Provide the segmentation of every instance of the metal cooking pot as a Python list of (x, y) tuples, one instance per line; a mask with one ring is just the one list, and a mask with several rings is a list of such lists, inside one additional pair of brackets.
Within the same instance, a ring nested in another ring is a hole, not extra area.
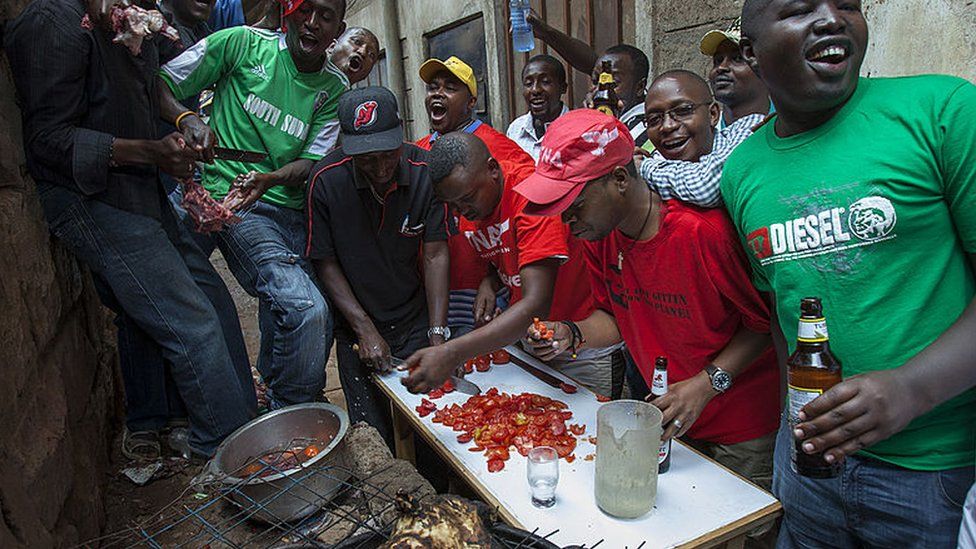
[[(242, 426), (223, 441), (209, 464), (205, 475), (222, 483), (234, 502), (247, 511), (249, 516), (270, 523), (300, 520), (320, 509), (338, 492), (349, 476), (344, 459), (345, 453), (341, 445), (349, 425), (348, 417), (345, 411), (329, 403), (306, 403), (286, 407), (261, 416)], [(258, 478), (240, 478), (234, 474), (258, 457), (270, 452), (285, 450), (297, 439), (314, 439), (325, 441), (332, 441), (317, 455), (295, 469)]]

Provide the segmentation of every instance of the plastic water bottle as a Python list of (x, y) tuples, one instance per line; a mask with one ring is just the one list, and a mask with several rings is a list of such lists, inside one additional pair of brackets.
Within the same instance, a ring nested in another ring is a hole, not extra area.
[(534, 38), (531, 26), (527, 23), (527, 17), (530, 7), (530, 0), (510, 0), (510, 7), (513, 47), (516, 52), (527, 52), (533, 50), (535, 46), (534, 42)]

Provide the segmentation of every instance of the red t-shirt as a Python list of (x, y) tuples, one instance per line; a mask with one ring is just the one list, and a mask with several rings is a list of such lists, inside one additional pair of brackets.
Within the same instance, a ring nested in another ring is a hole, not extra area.
[[(450, 290), (477, 290), (488, 269), (488, 262), (480, 258), (462, 234), (450, 234), (448, 241), (451, 262), (450, 271)], [(487, 124), (480, 123), (472, 133), (481, 139), (486, 145), (492, 157), (502, 163), (509, 163), (512, 172), (527, 170), (534, 171), (534, 161), (521, 147)], [(432, 133), (416, 141), (416, 145), (427, 150), (431, 148)]]
[(502, 161), (500, 165), (505, 176), (505, 185), (499, 205), (493, 213), (485, 219), (473, 222), (461, 216), (459, 227), (461, 232), (478, 256), (494, 265), (502, 282), (509, 287), (511, 294), (510, 302), (514, 304), (522, 297), (520, 271), (524, 266), (549, 258), (558, 258), (563, 262), (558, 271), (549, 318), (579, 320), (589, 316), (595, 308), (586, 273), (586, 265), (581, 243), (572, 241), (567, 226), (557, 217), (531, 216), (523, 212), (529, 200), (514, 191), (513, 187), (530, 175), (532, 171), (510, 171), (509, 163)]
[[(724, 348), (741, 325), (757, 332), (769, 332), (769, 310), (750, 280), (747, 262), (733, 226), (722, 209), (703, 209), (672, 200), (663, 202), (659, 232), (650, 241), (636, 242), (615, 231), (602, 241), (584, 243), (596, 305), (615, 317), (620, 331), (647, 384), (651, 385), (655, 357), (667, 356), (669, 384), (685, 380), (701, 372)], [(693, 438), (723, 444), (739, 443), (770, 433), (778, 427), (780, 410), (779, 379), (775, 354), (771, 345), (760, 357), (735, 379), (732, 389), (711, 400), (687, 434)], [(618, 269), (618, 254), (623, 251), (622, 269)]]

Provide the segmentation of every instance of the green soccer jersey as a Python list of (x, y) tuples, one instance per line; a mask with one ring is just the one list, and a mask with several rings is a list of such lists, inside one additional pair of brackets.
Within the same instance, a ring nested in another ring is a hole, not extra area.
[[(830, 121), (813, 130), (786, 138), (776, 137), (773, 121), (760, 128), (733, 153), (723, 171), (722, 194), (751, 259), (757, 288), (774, 293), (781, 328), (794, 350), (801, 297), (821, 296), (829, 330), (831, 349), (842, 365), (844, 376), (899, 367), (937, 339), (957, 319), (973, 298), (976, 285), (967, 254), (976, 252), (976, 85), (946, 75), (904, 78), (861, 79), (852, 98)], [(973, 465), (976, 434), (976, 390), (970, 389), (911, 422), (904, 430), (866, 450), (864, 454), (904, 467), (917, 470), (936, 470)]]
[[(226, 195), (230, 184), (237, 175), (253, 171), (268, 173), (298, 159), (318, 160), (334, 147), (338, 136), (337, 110), (339, 96), (349, 87), (347, 78), (328, 60), (320, 72), (306, 73), (297, 71), (282, 33), (248, 27), (234, 27), (217, 32), (202, 40), (162, 67), (160, 74), (178, 99), (195, 95), (205, 88), (215, 85), (212, 113), (209, 124), (217, 135), (220, 146), (268, 153), (268, 158), (258, 163), (218, 160), (204, 167), (203, 184), (218, 201)], [(262, 200), (288, 208), (303, 209), (305, 201), (305, 190), (298, 187), (274, 186), (263, 195)]]

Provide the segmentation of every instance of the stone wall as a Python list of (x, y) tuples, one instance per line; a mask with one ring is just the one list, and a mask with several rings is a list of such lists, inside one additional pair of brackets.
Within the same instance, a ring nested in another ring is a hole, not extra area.
[[(976, 10), (973, 0), (864, 0), (862, 8), (869, 25), (869, 44), (861, 74), (868, 76), (893, 76), (928, 73), (953, 74), (976, 82)], [(690, 0), (679, 2), (667, 0), (649, 0), (637, 3), (637, 44), (650, 56), (652, 75), (669, 69), (684, 68), (706, 75), (711, 62), (698, 49), (700, 38), (711, 28), (724, 28), (741, 13), (742, 0)]]
[[(0, 52), (0, 258), (0, 417), (4, 423), (0, 435), (0, 548), (70, 546), (99, 535), (103, 522), (102, 485), (119, 404), (114, 376), (116, 362), (112, 330), (94, 292), (90, 277), (61, 246), (53, 245), (42, 216), (33, 182), (26, 176), (21, 139), (20, 113), (16, 107), (6, 57)], [(0, 23), (13, 17), (27, 5), (27, 0), (0, 2)]]

